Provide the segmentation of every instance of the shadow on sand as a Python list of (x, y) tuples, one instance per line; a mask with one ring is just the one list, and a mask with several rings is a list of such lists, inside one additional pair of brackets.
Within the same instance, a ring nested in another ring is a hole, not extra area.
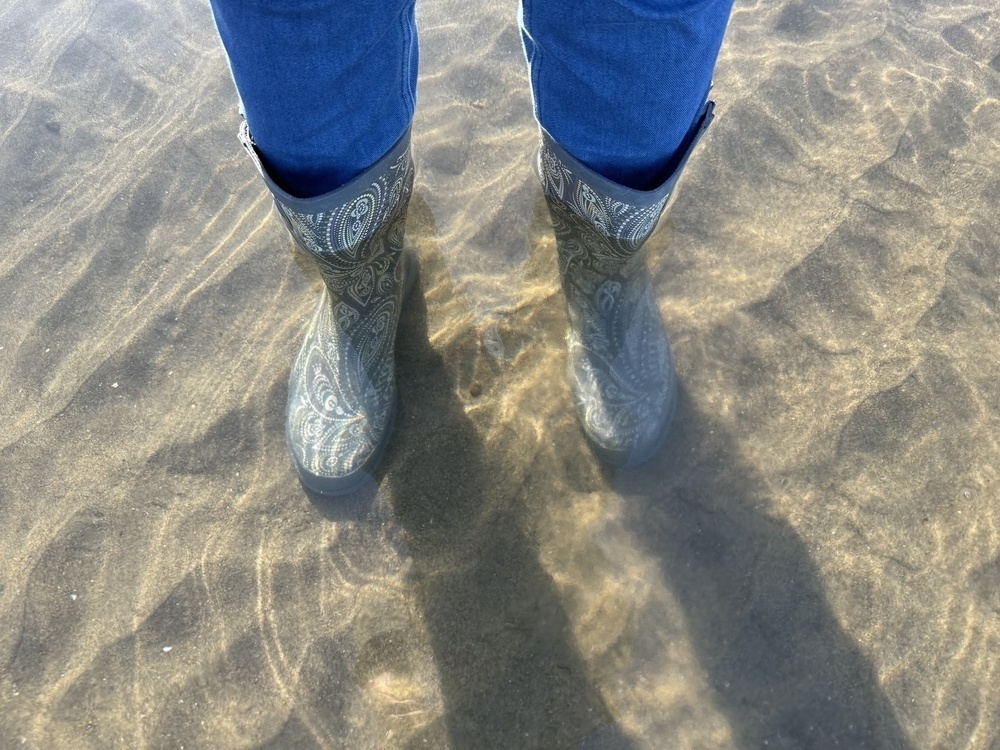
[[(432, 644), (445, 710), (443, 719), (426, 727), (406, 747), (499, 748), (632, 749), (633, 743), (616, 727), (572, 639), (572, 630), (555, 584), (539, 562), (537, 546), (531, 540), (520, 486), (510, 482), (500, 461), (486, 454), (480, 431), (467, 414), (462, 399), (490, 398), (491, 387), (501, 387), (498, 367), (481, 358), (479, 334), (471, 322), (436, 348), (429, 343), (425, 293), (432, 295), (434, 308), (462, 305), (461, 295), (452, 289), (445, 266), (434, 249), (421, 253), (422, 271), (401, 319), (396, 355), (400, 405), (395, 434), (383, 466), (382, 490), (390, 499), (393, 517), (402, 526), (413, 563), (410, 584)], [(328, 519), (365, 518), (375, 494), (369, 491), (349, 500), (347, 505), (310, 497)], [(417, 196), (410, 205), (409, 236), (435, 232), (429, 210)], [(469, 362), (479, 362), (474, 392), (457, 384)], [(467, 311), (459, 311), (456, 318), (472, 321)], [(503, 447), (490, 454), (504, 456)]]
[(827, 600), (822, 580), (806, 545), (786, 521), (768, 514), (768, 496), (762, 482), (739, 460), (733, 439), (699, 413), (682, 389), (672, 434), (662, 455), (640, 470), (619, 477), (618, 488), (630, 501), (630, 530), (650, 554), (660, 560), (665, 580), (684, 611), (694, 648), (739, 748), (871, 748), (908, 750), (911, 746), (868, 660), (837, 620)]

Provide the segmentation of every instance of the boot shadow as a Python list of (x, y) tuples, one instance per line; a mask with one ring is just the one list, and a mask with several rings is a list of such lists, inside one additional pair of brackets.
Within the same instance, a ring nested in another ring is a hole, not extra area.
[(660, 560), (665, 580), (681, 606), (695, 650), (739, 748), (871, 748), (909, 750), (912, 746), (879, 682), (873, 666), (838, 621), (826, 597), (823, 581), (805, 543), (787, 522), (766, 512), (768, 500), (765, 484), (739, 459), (734, 440), (697, 410), (682, 388), (672, 432), (663, 453), (644, 467), (619, 474), (616, 488), (631, 502), (628, 527), (647, 552)]
[[(570, 623), (553, 581), (542, 566), (528, 528), (521, 489), (502, 460), (518, 436), (491, 430), (489, 444), (483, 443), (484, 415), (496, 409), (504, 387), (501, 368), (485, 352), (471, 315), (452, 285), (435, 244), (433, 216), (417, 195), (411, 205), (409, 230), (421, 247), (421, 282), (404, 313), (397, 345), (397, 372), (401, 405), (396, 434), (385, 461), (385, 485), (396, 519), (402, 524), (413, 563), (411, 585), (432, 643), (445, 709), (443, 727), (431, 728), (413, 746), (442, 731), (453, 748), (631, 748), (631, 743), (615, 725), (571, 637)], [(446, 322), (435, 326), (434, 345), (429, 342), (426, 298)]]

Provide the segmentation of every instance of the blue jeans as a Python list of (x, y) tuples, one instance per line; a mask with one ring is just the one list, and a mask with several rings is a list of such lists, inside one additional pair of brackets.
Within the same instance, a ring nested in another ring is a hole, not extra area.
[[(341, 186), (371, 166), (397, 142), (412, 120), (415, 103), (418, 52), (413, 0), (371, 0), (361, 3), (339, 0), (212, 0), (212, 7), (251, 132), (266, 167), (282, 188), (299, 197), (318, 196)], [(671, 174), (703, 107), (733, 0), (522, 0), (520, 26), (529, 65), (536, 116), (541, 126), (572, 156), (614, 182), (638, 189), (654, 188)]]

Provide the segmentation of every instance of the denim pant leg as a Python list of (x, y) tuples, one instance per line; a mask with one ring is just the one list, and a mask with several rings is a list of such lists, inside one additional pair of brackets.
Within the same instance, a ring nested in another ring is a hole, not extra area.
[(378, 161), (402, 136), (412, 119), (415, 102), (418, 52), (413, 0), (372, 0), (362, 3), (339, 0), (211, 0), (219, 34), (226, 50), (249, 128), (266, 167), (282, 188), (299, 198), (321, 195), (343, 185)]
[(521, 31), (530, 72), (536, 116), (542, 128), (574, 158), (614, 182), (637, 189), (655, 188), (674, 171), (705, 103), (733, 0), (521, 0)]

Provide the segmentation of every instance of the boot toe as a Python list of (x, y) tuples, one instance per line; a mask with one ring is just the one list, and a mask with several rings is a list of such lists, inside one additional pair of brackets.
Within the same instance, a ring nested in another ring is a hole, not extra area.
[(332, 427), (327, 420), (325, 433), (318, 434), (307, 428), (305, 435), (296, 435), (295, 430), (304, 426), (290, 417), (287, 431), (288, 446), (298, 477), (304, 486), (316, 493), (333, 496), (347, 495), (356, 492), (374, 480), (374, 471), (380, 463), (390, 438), (394, 421), (395, 405), (394, 400), (389, 415), (382, 419), (368, 419), (360, 417), (351, 424), (338, 424)]
[(366, 367), (360, 354), (334, 322), (328, 295), (324, 294), (320, 300), (290, 375), (286, 420), (286, 438), (299, 478), (308, 489), (327, 495), (351, 494), (369, 481), (385, 450), (391, 431), (396, 399), (392, 358), (382, 358)]
[(646, 340), (640, 357), (630, 356), (630, 352), (621, 352), (609, 361), (570, 337), (570, 381), (575, 399), (580, 423), (594, 453), (602, 460), (614, 466), (629, 467), (644, 463), (658, 452), (666, 439), (676, 406), (677, 388), (672, 356), (665, 333), (661, 332), (662, 340)]

